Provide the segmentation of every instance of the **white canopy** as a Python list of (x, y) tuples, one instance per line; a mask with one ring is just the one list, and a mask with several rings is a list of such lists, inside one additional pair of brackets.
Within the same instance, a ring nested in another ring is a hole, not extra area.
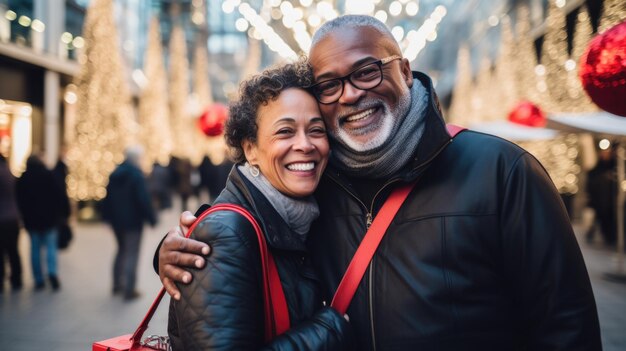
[(621, 137), (626, 136), (626, 117), (622, 117), (605, 112), (592, 112), (594, 113), (576, 114), (553, 114), (548, 117), (548, 126), (552, 128), (570, 132), (588, 132), (611, 138), (612, 137)]
[(484, 122), (470, 125), (469, 129), (480, 132), (494, 135), (513, 142), (546, 140), (553, 139), (557, 136), (558, 131), (551, 129), (539, 127), (531, 127), (503, 120), (505, 121)]

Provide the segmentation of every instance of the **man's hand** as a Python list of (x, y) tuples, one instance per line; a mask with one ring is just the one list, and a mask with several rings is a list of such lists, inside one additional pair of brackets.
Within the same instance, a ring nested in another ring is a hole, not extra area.
[(196, 218), (190, 211), (184, 211), (180, 217), (180, 225), (170, 230), (165, 238), (159, 251), (159, 275), (163, 285), (170, 296), (177, 300), (180, 298), (180, 292), (175, 283), (176, 282), (187, 284), (191, 281), (192, 275), (183, 268), (190, 267), (202, 268), (205, 264), (205, 260), (204, 256), (208, 255), (210, 251), (210, 247), (205, 243), (184, 237), (183, 230), (187, 231)]

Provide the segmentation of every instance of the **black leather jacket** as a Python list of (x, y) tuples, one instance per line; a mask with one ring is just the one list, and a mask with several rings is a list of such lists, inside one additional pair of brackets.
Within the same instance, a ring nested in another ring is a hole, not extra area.
[(352, 349), (354, 342), (348, 322), (332, 308), (322, 306), (319, 283), (307, 256), (305, 244), (292, 233), (287, 225), (263, 195), (241, 175), (237, 169), (233, 168), (225, 189), (217, 199), (215, 203), (230, 203), (242, 205), (252, 213), (261, 225), (269, 248), (277, 265), (287, 302), (292, 329), (275, 339), (268, 345), (264, 345), (263, 295), (261, 285), (260, 254), (256, 235), (252, 227), (244, 217), (230, 211), (222, 211), (209, 215), (197, 226), (192, 235), (195, 239), (204, 241), (211, 245), (213, 250), (207, 261), (204, 269), (192, 271), (193, 277), (191, 284), (179, 287), (181, 291), (181, 301), (171, 300), (169, 318), (168, 331), (174, 350), (292, 350), (341, 350)]
[(311, 256), (325, 287), (325, 299), (331, 297), (366, 230), (368, 216), (375, 215), (394, 186), (407, 181), (417, 181), (416, 186), (392, 222), (375, 255), (348, 310), (351, 323), (355, 330), (359, 350), (601, 350), (601, 345), (596, 307), (586, 268), (563, 204), (549, 177), (538, 161), (524, 150), (500, 138), (470, 131), (463, 132), (452, 140), (446, 131), (429, 77), (415, 71), (414, 76), (430, 89), (431, 98), (424, 135), (410, 164), (400, 175), (383, 183), (371, 203), (362, 203), (350, 179), (329, 168), (316, 193), (321, 212), (308, 237)]

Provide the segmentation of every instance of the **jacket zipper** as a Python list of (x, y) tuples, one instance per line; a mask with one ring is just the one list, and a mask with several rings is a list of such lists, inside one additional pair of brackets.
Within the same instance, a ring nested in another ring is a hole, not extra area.
[[(331, 176), (329, 177), (331, 179), (357, 201), (368, 211), (366, 214), (366, 230), (368, 230), (373, 221), (374, 206), (376, 199), (383, 189), (387, 188), (391, 184), (399, 182), (399, 178), (393, 179), (381, 186), (374, 196), (370, 208), (368, 209), (363, 202), (337, 179)], [(372, 350), (376, 351), (376, 337), (374, 325), (373, 304), (373, 266), (375, 257), (373, 257), (369, 264), (368, 271), (369, 269), (368, 276), (369, 284), (368, 288), (369, 308), (370, 325), (372, 344)], [(424, 166), (428, 164), (444, 150), (452, 141), (451, 139), (443, 145), (429, 158), (416, 167), (416, 169)]]
[[(373, 308), (373, 279), (374, 263), (375, 257), (373, 256), (369, 264), (368, 281), (368, 289), (369, 309), (370, 325), (372, 344), (372, 350), (376, 351), (376, 338), (374, 321)], [(396, 180), (391, 180), (383, 185), (376, 193), (373, 198), (369, 211), (367, 214), (367, 227), (368, 231), (373, 221), (374, 206), (376, 199), (383, 189), (398, 181)]]

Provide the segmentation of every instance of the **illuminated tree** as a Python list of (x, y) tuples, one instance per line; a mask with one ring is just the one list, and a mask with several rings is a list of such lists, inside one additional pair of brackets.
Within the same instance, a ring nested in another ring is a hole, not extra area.
[(493, 97), (495, 118), (499, 120), (506, 119), (508, 113), (517, 101), (518, 97), (516, 85), (514, 65), (514, 40), (510, 21), (505, 17), (501, 22), (501, 34), (499, 52), (495, 68), (495, 80), (497, 88), (493, 91), (495, 95)]
[(579, 178), (581, 170), (578, 159), (579, 151), (579, 136), (575, 134), (560, 134), (556, 138), (547, 140), (539, 140), (518, 142), (518, 144), (538, 159), (549, 174), (560, 194), (576, 194), (579, 190)]
[(626, 18), (626, 3), (622, 0), (604, 0), (603, 5), (603, 11), (600, 19), (600, 23), (598, 32), (601, 33), (619, 23), (623, 22)]
[(208, 58), (208, 49), (206, 45), (206, 40), (201, 39), (196, 43), (194, 51), (193, 72), (194, 72), (193, 79), (193, 90), (199, 102), (200, 106), (204, 107), (213, 103), (213, 96), (209, 77)]
[(448, 116), (451, 123), (453, 123), (464, 126), (468, 126), (472, 120), (472, 106), (471, 106), (472, 81), (471, 62), (469, 49), (465, 44), (458, 49), (456, 80), (453, 91), (451, 104)]
[(172, 155), (180, 158), (191, 158), (193, 154), (192, 129), (196, 127), (188, 113), (189, 89), (189, 67), (187, 55), (187, 49), (184, 32), (180, 25), (174, 25), (172, 31), (169, 45), (170, 59), (169, 71), (170, 77), (170, 121), (172, 129), (173, 139), (173, 144)]
[(80, 58), (81, 67), (75, 83), (77, 87), (77, 112), (74, 143), (70, 147), (67, 154), (69, 170), (68, 181), (68, 192), (71, 197), (81, 201), (102, 199), (106, 194), (105, 187), (108, 181), (108, 177), (118, 163), (122, 162), (124, 149), (134, 138), (136, 126), (131, 105), (131, 98), (124, 73), (117, 32), (113, 17), (113, 0), (94, 0), (88, 8), (83, 29), (83, 35), (85, 39), (84, 56)]
[(494, 94), (496, 89), (499, 89), (499, 84), (495, 84), (490, 61), (488, 58), (484, 57), (481, 63), (476, 80), (476, 85), (473, 92), (472, 105), (474, 111), (472, 122), (481, 122), (497, 120), (498, 118), (496, 109), (499, 102), (494, 100)]
[(240, 80), (244, 80), (257, 73), (258, 71), (261, 59), (261, 45), (259, 40), (248, 38), (248, 52), (244, 66), (242, 75)]
[(546, 32), (543, 45), (541, 61), (546, 71), (545, 80), (547, 88), (547, 94), (543, 94), (541, 102), (544, 109), (548, 112), (561, 112), (570, 110), (570, 99), (566, 88), (567, 84), (568, 73), (564, 67), (568, 58), (566, 23), (565, 13), (556, 4), (555, 0), (550, 0), (546, 22)]
[(158, 20), (154, 17), (149, 25), (148, 42), (144, 65), (144, 72), (147, 79), (147, 83), (141, 94), (139, 102), (139, 122), (141, 126), (140, 139), (145, 149), (145, 154), (143, 158), (143, 168), (148, 171), (155, 161), (163, 165), (167, 165), (172, 148), (172, 142), (169, 119), (167, 84), (167, 76), (163, 58), (163, 51)]
[[(573, 47), (568, 75), (568, 83), (567, 87), (571, 105), (574, 112), (590, 112), (598, 110), (597, 106), (593, 103), (583, 89), (579, 75), (579, 67), (580, 59), (593, 35), (589, 15), (584, 5), (577, 16), (577, 23), (575, 29), (573, 41)], [(575, 69), (570, 69), (575, 66)]]
[(527, 6), (523, 6), (518, 7), (515, 46), (515, 54), (512, 62), (515, 76), (517, 96), (519, 100), (528, 100), (540, 105), (539, 96), (539, 92), (537, 88), (538, 82), (537, 76), (535, 72), (537, 61), (533, 42), (530, 33), (531, 29), (530, 14)]
[[(197, 41), (194, 52), (193, 71), (193, 79), (194, 95), (199, 109), (195, 115), (199, 116), (205, 108), (214, 103), (209, 75), (208, 58), (208, 50), (205, 38), (200, 37)], [(193, 128), (193, 136), (196, 141), (197, 149), (192, 158), (192, 163), (196, 165), (200, 164), (205, 155), (212, 156), (217, 149), (221, 149), (224, 142), (222, 137), (208, 137), (203, 134), (199, 128)]]

